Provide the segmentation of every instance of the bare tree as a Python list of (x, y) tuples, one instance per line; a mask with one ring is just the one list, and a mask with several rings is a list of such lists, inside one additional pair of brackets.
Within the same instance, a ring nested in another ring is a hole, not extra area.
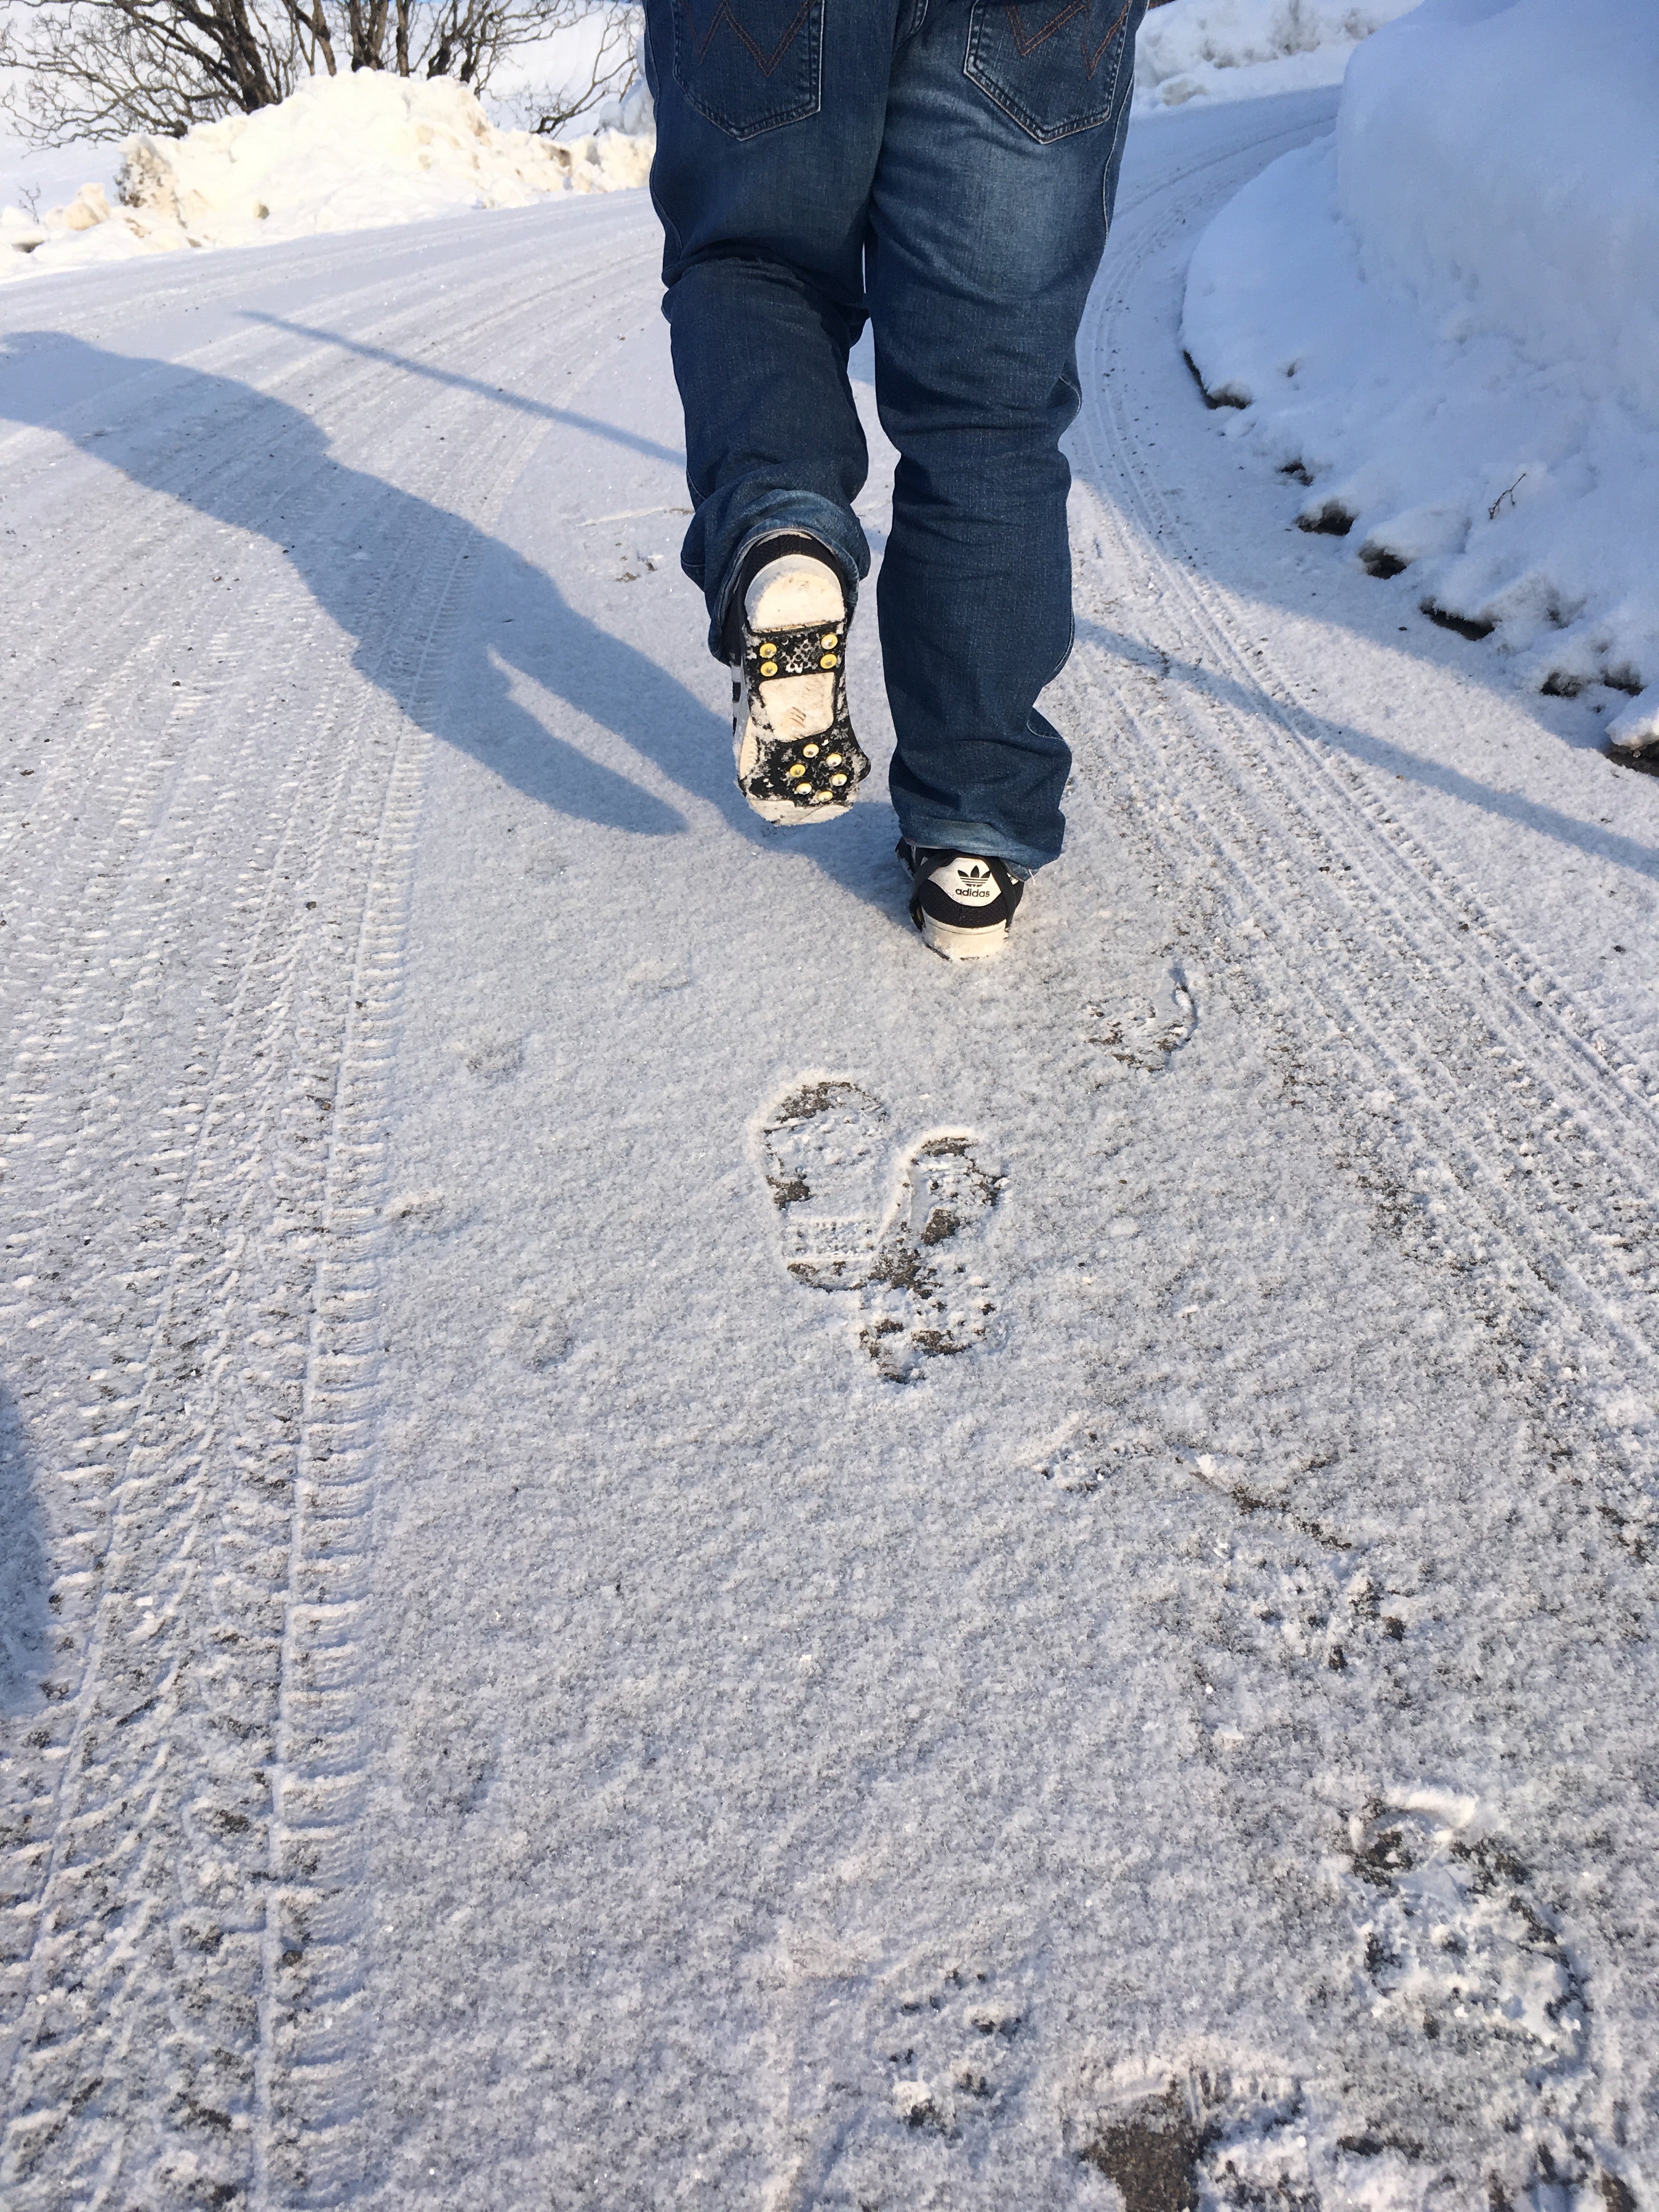
[[(567, 82), (544, 84), (509, 95), (499, 103), (519, 127), (550, 137), (630, 88), (639, 75), (639, 9), (624, 0), (532, 0), (520, 10), (505, 9), (502, 17), (510, 34), (489, 64), (513, 47), (526, 46), (586, 19), (595, 21), (596, 34), (586, 70)], [(513, 34), (514, 15), (543, 16), (542, 27)], [(473, 8), (489, 5), (490, 0), (469, 0)]]
[(140, 133), (179, 137), (195, 124), (275, 104), (310, 76), (345, 67), (456, 78), (481, 94), (506, 56), (597, 17), (590, 58), (575, 83), (522, 93), (506, 105), (520, 126), (550, 134), (627, 89), (636, 74), (637, 9), (623, 0), (15, 0), (11, 20), (0, 24), (0, 63), (18, 72), (0, 103), (23, 135), (40, 147)]
[(346, 0), (346, 14), (349, 40), (350, 66), (354, 73), (363, 69), (379, 70), (383, 67), (383, 50), (388, 10), (387, 0)]
[(26, 136), (40, 145), (58, 144), (77, 137), (118, 137), (137, 131), (179, 137), (192, 125), (237, 110), (250, 112), (280, 100), (291, 87), (298, 56), (294, 21), (286, 9), (265, 14), (251, 0), (23, 0), (0, 56), (24, 74), (3, 101)]

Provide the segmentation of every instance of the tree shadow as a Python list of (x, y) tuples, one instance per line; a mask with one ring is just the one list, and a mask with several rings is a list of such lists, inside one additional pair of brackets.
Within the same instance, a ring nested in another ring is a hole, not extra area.
[(0, 1713), (26, 1716), (39, 1711), (44, 1704), (41, 1680), (50, 1670), (50, 1615), (46, 1549), (41, 1534), (39, 1502), (15, 1401), (0, 1385)]
[[(162, 361), (113, 355), (58, 332), (9, 333), (7, 349), (30, 362), (31, 374), (0, 383), (0, 420), (53, 429), (137, 483), (280, 547), (319, 605), (355, 642), (352, 665), (422, 729), (476, 757), (537, 803), (594, 824), (657, 837), (685, 831), (685, 817), (661, 797), (555, 733), (515, 696), (515, 678), (526, 679), (625, 744), (691, 795), (714, 805), (745, 838), (763, 830), (731, 785), (728, 726), (661, 665), (571, 607), (544, 571), (455, 514), (331, 458), (325, 433), (302, 410), (236, 380)], [(453, 657), (434, 673), (426, 654), (388, 649), (406, 594), (387, 587), (389, 568), (409, 578), (436, 563), (471, 568), (473, 593), (491, 619), (458, 625)], [(146, 405), (95, 428), (92, 411), (78, 406), (79, 426), (65, 425), (61, 392), (118, 390), (143, 377)], [(237, 453), (264, 453), (274, 465), (258, 470), (231, 465), (221, 447), (227, 423), (234, 424)]]
[(339, 333), (259, 311), (244, 310), (243, 320), (321, 343), (448, 388), (464, 391), (515, 410), (605, 439), (644, 456), (665, 461), (684, 473), (685, 454), (612, 423), (532, 398), (388, 349), (349, 339)]

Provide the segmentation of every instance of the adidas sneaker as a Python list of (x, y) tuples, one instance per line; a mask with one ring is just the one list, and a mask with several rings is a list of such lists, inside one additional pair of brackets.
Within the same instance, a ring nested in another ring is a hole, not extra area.
[(1002, 951), (1025, 886), (1001, 859), (918, 848), (901, 840), (897, 854), (912, 876), (914, 890), (909, 912), (927, 945), (947, 958), (957, 960), (992, 958)]
[(738, 784), (752, 809), (774, 823), (804, 824), (838, 818), (849, 809), (871, 764), (852, 731), (848, 712), (845, 668), (848, 623), (842, 580), (829, 562), (797, 549), (813, 541), (796, 538), (757, 568), (743, 592), (740, 646), (732, 654), (734, 739)]

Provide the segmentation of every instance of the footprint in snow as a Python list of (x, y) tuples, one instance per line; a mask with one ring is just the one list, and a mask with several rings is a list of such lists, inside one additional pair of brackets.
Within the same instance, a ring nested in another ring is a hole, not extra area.
[[(1300, 2081), (1204, 2056), (1159, 2068), (1122, 2063), (1085, 2067), (1062, 2100), (1064, 2140), (1072, 2155), (1114, 2183), (1127, 2212), (1254, 2212), (1266, 2205), (1314, 2212), (1322, 2205), (1419, 2205), (1438, 2199), (1449, 2156), (1464, 2160), (1485, 2203), (1549, 2203), (1623, 2209), (1636, 2201), (1565, 2100), (1552, 2098), (1552, 2078), (1570, 2083), (1583, 2060), (1589, 2008), (1583, 1978), (1520, 1863), (1479, 1821), (1475, 1800), (1425, 1790), (1350, 1820), (1344, 1882), (1354, 1924), (1360, 2044), (1342, 2054), (1323, 2080)], [(1485, 2113), (1484, 2142), (1471, 2132), (1471, 2116)]]
[(539, 1373), (563, 1361), (574, 1345), (567, 1298), (556, 1287), (532, 1282), (523, 1286), (519, 1294), (507, 1306), (505, 1322), (492, 1339), (492, 1346), (528, 1372)]
[(505, 1081), (520, 1073), (524, 1059), (523, 1039), (495, 1030), (476, 1032), (451, 1048), (460, 1054), (467, 1073), (482, 1082), (491, 1084)]
[(1104, 1045), (1118, 1062), (1157, 1073), (1166, 1068), (1173, 1054), (1188, 1042), (1196, 1029), (1197, 1015), (1194, 995), (1186, 973), (1177, 963), (1170, 965), (1142, 999), (1119, 1008), (1091, 1005), (1085, 1009), (1093, 1026), (1088, 1042)]
[(980, 1165), (969, 1134), (946, 1131), (929, 1135), (899, 1157), (896, 1179), (886, 1107), (854, 1082), (834, 1079), (807, 1082), (785, 1097), (762, 1125), (766, 1179), (781, 1221), (784, 1265), (799, 1283), (816, 1289), (858, 1294), (860, 1342), (884, 1377), (896, 1381), (914, 1380), (927, 1359), (965, 1352), (983, 1338), (994, 1307), (983, 1278), (972, 1271), (976, 1234), (996, 1202), (1001, 1184)]
[(889, 2076), (890, 2112), (906, 2127), (957, 2139), (978, 2123), (995, 2123), (1002, 2108), (1024, 2086), (1024, 2069), (1012, 2063), (1010, 2054), (1026, 2022), (1023, 2002), (996, 1984), (988, 1970), (952, 1966), (942, 1973), (892, 1990), (880, 2021), (877, 2052)]
[(441, 1236), (470, 1224), (472, 1209), (441, 1187), (406, 1189), (394, 1195), (386, 1205), (384, 1216), (389, 1225), (407, 1236)]
[(805, 1948), (784, 1966), (777, 2039), (784, 2062), (781, 2158), (771, 2201), (793, 2205), (917, 2205), (946, 2202), (936, 2191), (942, 2152), (960, 2172), (997, 2160), (1001, 2135), (1018, 2127), (1035, 2066), (1023, 1978), (960, 1956), (955, 1963), (913, 1961), (881, 1972), (827, 1945)]
[(629, 991), (648, 997), (674, 992), (686, 988), (692, 979), (684, 964), (675, 961), (646, 960), (638, 963), (627, 973), (623, 981)]
[(554, 845), (544, 843), (532, 848), (526, 852), (521, 863), (524, 875), (532, 883), (550, 884), (566, 872), (569, 863), (563, 852)]
[(1363, 1951), (1363, 1971), (1375, 1992), (1373, 2016), (1380, 2021), (1396, 2015), (1451, 2055), (1475, 2059), (1495, 2044), (1507, 2044), (1539, 2063), (1578, 2060), (1586, 2039), (1588, 2008), (1576, 1968), (1531, 1892), (1528, 1873), (1498, 1841), (1477, 1826), (1475, 1801), (1427, 1791), (1350, 1822), (1351, 1902)]
[(1192, 2208), (1277, 2206), (1291, 2212), (1316, 2212), (1321, 2199), (1310, 2185), (1305, 2110), (1299, 2086), (1287, 2080), (1236, 2075), (1223, 2069), (1157, 2069), (1121, 2063), (1091, 2075), (1070, 2098), (1063, 2130), (1072, 2155), (1115, 2184), (1125, 2212), (1192, 2212)]
[(1507, 2208), (1522, 2202), (1633, 2212), (1638, 2201), (1591, 2137), (1539, 2112), (1530, 2125), (1511, 2111), (1495, 2121), (1486, 2145), (1477, 2149), (1467, 2126), (1451, 2137), (1451, 2157), (1475, 2188), (1456, 2191), (1443, 2142), (1437, 2152), (1420, 2140), (1428, 2099), (1386, 2121), (1365, 2117), (1364, 2083), (1339, 2071), (1326, 2081), (1305, 2081), (1208, 2062), (1151, 2069), (1131, 2063), (1089, 2070), (1062, 2100), (1062, 2136), (1071, 2156), (1114, 2183), (1125, 2212), (1316, 2212), (1334, 2206), (1419, 2207), (1444, 2202)]

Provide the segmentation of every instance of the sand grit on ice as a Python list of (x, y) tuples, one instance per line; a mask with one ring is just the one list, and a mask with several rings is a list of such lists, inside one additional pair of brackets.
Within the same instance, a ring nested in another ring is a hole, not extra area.
[(478, 209), (522, 207), (564, 191), (611, 191), (644, 184), (653, 149), (648, 98), (628, 102), (623, 126), (565, 143), (492, 125), (474, 94), (451, 78), (419, 80), (368, 71), (310, 81), (278, 106), (196, 127), (179, 141), (143, 136), (127, 140), (113, 206), (101, 185), (89, 185), (38, 223), (15, 208), (0, 214), (0, 275), (15, 276), (190, 247), (243, 245), (386, 225)]
[(1335, 137), (1284, 157), (1247, 185), (1209, 228), (1193, 258), (1186, 299), (1183, 341), (1210, 396), (1240, 410), (1224, 428), (1310, 486), (1298, 517), (1304, 527), (1349, 537), (1364, 566), (1468, 634), (1492, 636), (1533, 688), (1571, 695), (1601, 684), (1638, 697), (1607, 702), (1613, 743), (1635, 750), (1659, 744), (1659, 20), (1645, 0), (1581, 0), (1568, 42), (1553, 0), (1431, 0), (1357, 52), (1346, 79)]

